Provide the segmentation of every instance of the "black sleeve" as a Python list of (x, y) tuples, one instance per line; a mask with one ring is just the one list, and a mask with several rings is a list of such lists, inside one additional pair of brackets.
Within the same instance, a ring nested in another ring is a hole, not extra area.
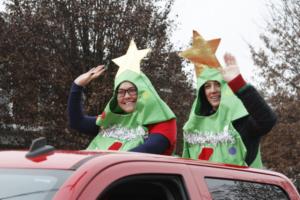
[(96, 124), (96, 116), (90, 116), (84, 115), (82, 105), (81, 99), (82, 97), (82, 93), (83, 87), (79, 86), (74, 83), (73, 82), (71, 89), (68, 100), (68, 108), (69, 125), (71, 128), (83, 133), (91, 135), (96, 135), (98, 132), (99, 128)]
[(233, 125), (238, 132), (239, 132), (247, 150), (247, 154), (245, 160), (248, 165), (250, 165), (256, 157), (259, 147), (261, 137), (269, 132), (276, 123), (277, 119), (277, 116), (264, 100), (253, 86), (247, 85), (243, 90), (237, 93), (237, 95), (243, 103), (249, 114), (249, 115), (233, 121)]
[(246, 132), (250, 134), (255, 137), (259, 137), (268, 133), (276, 123), (277, 117), (275, 113), (260, 95), (256, 89), (252, 85), (248, 85), (236, 94), (240, 99), (243, 103), (249, 114), (248, 116), (244, 117), (233, 122), (234, 127), (242, 134)]
[(164, 136), (160, 134), (149, 134), (149, 136), (145, 141), (144, 143), (130, 150), (130, 151), (135, 152), (149, 153), (156, 154), (163, 154), (169, 147), (169, 140)]

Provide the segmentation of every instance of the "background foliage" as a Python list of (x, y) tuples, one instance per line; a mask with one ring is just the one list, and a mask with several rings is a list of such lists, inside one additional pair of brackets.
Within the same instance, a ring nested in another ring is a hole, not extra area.
[[(66, 110), (66, 106), (70, 85), (76, 77), (90, 68), (125, 54), (130, 41), (133, 37), (139, 49), (150, 47), (152, 51), (148, 59), (143, 62), (142, 69), (148, 76), (162, 97), (178, 115), (178, 126), (181, 127), (188, 114), (192, 92), (191, 86), (187, 83), (185, 75), (182, 71), (181, 61), (174, 51), (169, 38), (176, 25), (168, 17), (174, 0), (139, 1), (131, 0), (124, 1), (112, 0), (90, 0), (86, 1), (76, 0), (9, 0), (5, 12), (1, 13), (0, 23), (0, 44), (1, 108), (0, 112), (1, 148), (27, 148), (33, 138), (42, 135), (47, 137), (49, 142), (58, 148), (69, 149), (80, 149), (85, 148), (91, 138), (68, 129)], [(99, 81), (95, 81), (85, 89), (85, 109), (88, 114), (95, 115), (101, 113), (112, 94), (113, 82), (117, 67), (110, 61), (109, 68)]]
[(267, 167), (283, 173), (292, 178), (300, 192), (300, 131), (300, 66), (300, 1), (296, 0), (280, 0), (280, 4), (272, 2), (269, 4), (270, 14), (270, 18), (267, 22), (266, 31), (260, 35), (265, 47), (256, 50), (254, 46), (250, 46), (251, 51), (254, 62), (259, 68), (258, 75), (263, 78), (259, 88), (273, 106), (278, 116), (278, 124), (273, 128), (272, 132), (265, 137), (262, 146), (262, 150), (264, 163)]

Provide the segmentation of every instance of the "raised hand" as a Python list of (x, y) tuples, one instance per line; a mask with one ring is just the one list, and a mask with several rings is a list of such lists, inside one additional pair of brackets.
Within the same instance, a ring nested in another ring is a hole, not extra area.
[(91, 69), (87, 72), (82, 74), (79, 76), (74, 80), (75, 84), (76, 84), (83, 87), (85, 86), (94, 79), (98, 78), (105, 70), (105, 69), (104, 65), (100, 65)]
[(228, 53), (225, 53), (224, 58), (224, 59), (226, 66), (220, 69), (221, 75), (222, 73), (223, 78), (226, 82), (230, 82), (232, 80), (240, 74), (240, 71), (235, 58), (232, 54)]

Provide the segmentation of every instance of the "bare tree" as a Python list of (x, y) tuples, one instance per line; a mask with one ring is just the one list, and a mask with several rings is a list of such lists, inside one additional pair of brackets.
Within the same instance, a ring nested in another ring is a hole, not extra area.
[(265, 48), (257, 49), (250, 45), (252, 56), (255, 63), (259, 68), (259, 73), (264, 79), (260, 89), (268, 96), (269, 100), (277, 111), (279, 118), (278, 124), (264, 140), (262, 148), (263, 155), (265, 163), (268, 167), (284, 173), (294, 180), (299, 190), (300, 186), (300, 165), (299, 161), (300, 155), (300, 145), (299, 141), (300, 135), (300, 70), (299, 66), (300, 62), (300, 1), (294, 0), (279, 0), (280, 4), (272, 2), (269, 5), (271, 18), (267, 24), (266, 30), (261, 36)]
[[(149, 75), (157, 89), (173, 109), (189, 110), (180, 102), (176, 104), (175, 100), (181, 92), (185, 97), (181, 101), (189, 100), (188, 94), (191, 90), (189, 86), (185, 81), (186, 77), (181, 70), (181, 61), (174, 53), (168, 53), (174, 51), (169, 38), (176, 24), (168, 18), (174, 0), (144, 0), (140, 1), (130, 0), (123, 1), (115, 0), (42, 0), (38, 1), (32, 0), (7, 0), (6, 10), (1, 13), (0, 58), (1, 93), (5, 94), (6, 110), (3, 109), (4, 114), (0, 116), (0, 129), (5, 130), (10, 129), (10, 134), (5, 137), (10, 137), (12, 131), (16, 132), (12, 140), (17, 144), (9, 143), (11, 147), (23, 148), (28, 146), (32, 138), (38, 135), (45, 135), (57, 148), (84, 148), (89, 141), (87, 136), (75, 133), (68, 129), (66, 114), (66, 104), (70, 86), (74, 78), (97, 64), (104, 63), (125, 53), (131, 38), (134, 38), (139, 48), (149, 47), (153, 50), (148, 61), (143, 64), (143, 70)], [(88, 86), (85, 91), (85, 107), (88, 114), (95, 115), (99, 114), (105, 106), (112, 94), (113, 80), (118, 67), (110, 62), (109, 69), (99, 81)], [(187, 115), (182, 115), (182, 122)], [(3, 139), (4, 130), (0, 135)], [(13, 126), (18, 126), (17, 131)]]

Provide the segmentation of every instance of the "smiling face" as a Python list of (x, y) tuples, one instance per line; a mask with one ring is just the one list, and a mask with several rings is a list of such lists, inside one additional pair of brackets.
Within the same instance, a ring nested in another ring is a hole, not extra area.
[(120, 108), (127, 113), (130, 113), (134, 111), (135, 109), (136, 104), (137, 100), (137, 90), (135, 86), (131, 83), (126, 81), (122, 83), (121, 83), (117, 91), (117, 101)]
[(216, 81), (207, 81), (204, 85), (204, 89), (205, 95), (207, 99), (207, 100), (211, 106), (212, 106), (213, 110), (217, 110), (218, 107), (220, 103), (221, 97), (221, 92), (220, 83)]

